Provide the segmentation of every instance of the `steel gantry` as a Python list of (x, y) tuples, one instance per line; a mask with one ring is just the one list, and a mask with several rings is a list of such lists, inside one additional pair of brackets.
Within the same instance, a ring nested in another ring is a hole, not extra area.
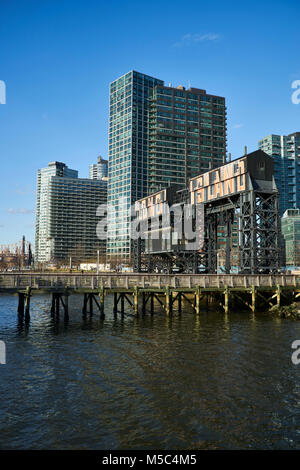
[[(221, 272), (229, 274), (233, 269), (246, 274), (278, 272), (281, 266), (280, 229), (278, 194), (273, 175), (273, 162), (271, 157), (259, 150), (227, 164), (191, 179), (188, 190), (179, 189), (173, 185), (136, 202), (136, 216), (142, 229), (134, 242), (133, 253), (134, 253), (133, 266), (136, 272), (155, 272), (220, 273), (219, 257), (223, 252), (223, 264)], [(233, 260), (233, 239), (235, 239), (237, 259)], [(191, 229), (187, 235), (184, 227), (187, 223)], [(182, 231), (177, 229), (183, 227)]]

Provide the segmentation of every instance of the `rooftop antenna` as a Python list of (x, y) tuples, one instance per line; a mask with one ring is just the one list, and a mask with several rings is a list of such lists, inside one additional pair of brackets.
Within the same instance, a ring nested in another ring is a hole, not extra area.
[(247, 153), (247, 146), (244, 146), (244, 154), (246, 157)]
[(228, 156), (228, 161), (231, 162), (231, 153), (229, 153)]
[(188, 87), (190, 90), (191, 86), (191, 82), (192, 81), (188, 80)]

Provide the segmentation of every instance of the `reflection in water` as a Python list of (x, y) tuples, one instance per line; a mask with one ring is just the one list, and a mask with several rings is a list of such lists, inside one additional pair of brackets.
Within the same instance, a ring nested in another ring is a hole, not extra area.
[(7, 342), (7, 365), (0, 368), (0, 429), (1, 435), (0, 448), (101, 449), (157, 449), (300, 448), (300, 438), (298, 429), (300, 406), (299, 368), (291, 363), (291, 343), (300, 337), (300, 324), (292, 321), (272, 319), (266, 314), (238, 313), (223, 314), (211, 312), (195, 316), (188, 305), (184, 305), (183, 314), (167, 317), (162, 313), (135, 318), (129, 311), (124, 315), (113, 315), (112, 299), (106, 296), (106, 318), (101, 320), (98, 314), (82, 316), (80, 297), (71, 297), (69, 321), (50, 315), (50, 302), (48, 296), (32, 297), (31, 324), (25, 325), (16, 314), (17, 298), (8, 296), (0, 296), (0, 339)]

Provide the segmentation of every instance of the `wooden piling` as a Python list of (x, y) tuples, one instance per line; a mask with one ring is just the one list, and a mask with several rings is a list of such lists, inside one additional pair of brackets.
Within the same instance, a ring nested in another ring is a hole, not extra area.
[(252, 312), (255, 312), (256, 310), (256, 301), (257, 297), (256, 292), (256, 286), (252, 286), (251, 291), (251, 296), (252, 300), (251, 307)]
[(93, 313), (93, 294), (90, 293), (89, 296), (89, 313), (92, 317)]
[(196, 315), (199, 315), (200, 313), (200, 301), (201, 291), (200, 287), (197, 287), (195, 294), (195, 309)]
[(51, 315), (54, 315), (55, 313), (55, 298), (56, 294), (54, 293), (52, 293), (51, 309)]
[(84, 316), (85, 314), (86, 316), (87, 310), (88, 294), (84, 293), (83, 306), (82, 312)]
[(137, 315), (138, 315), (138, 288), (139, 287), (135, 286), (133, 294), (133, 302), (134, 314)]
[(277, 285), (276, 293), (277, 301), (277, 307), (280, 307), (281, 303), (281, 286), (279, 285)]
[(181, 292), (179, 292), (177, 293), (178, 307), (178, 311), (180, 315), (182, 312), (182, 299)]
[(30, 303), (31, 291), (31, 287), (27, 287), (25, 297), (25, 322), (29, 322), (30, 320)]
[(170, 291), (170, 287), (168, 284), (165, 289), (165, 311), (167, 315), (171, 315), (169, 314), (172, 313), (172, 294)]
[(100, 311), (100, 317), (103, 318), (104, 316), (104, 295), (105, 295), (104, 291), (104, 287), (102, 286), (100, 291), (99, 294)]
[(116, 293), (114, 293), (114, 302), (113, 313), (116, 314), (117, 314), (118, 298), (118, 294)]
[(224, 297), (224, 310), (226, 314), (228, 313), (229, 309), (229, 290), (228, 286), (225, 286)]
[(146, 313), (146, 295), (144, 291), (142, 294), (142, 312), (144, 316)]
[(59, 294), (56, 294), (55, 299), (55, 312), (56, 316), (59, 316), (60, 306), (60, 298)]
[(24, 315), (24, 293), (19, 293), (18, 296), (18, 314), (22, 316)]
[(150, 294), (150, 312), (152, 316), (154, 313), (154, 294), (152, 291)]
[(69, 294), (66, 292), (64, 296), (64, 317), (66, 321), (69, 317)]

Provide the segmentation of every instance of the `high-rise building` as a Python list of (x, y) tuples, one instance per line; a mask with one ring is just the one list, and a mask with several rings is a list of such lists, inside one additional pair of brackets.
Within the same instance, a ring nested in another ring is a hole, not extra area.
[(137, 200), (156, 190), (175, 182), (184, 188), (189, 178), (209, 169), (222, 165), (225, 160), (226, 150), (226, 111), (224, 98), (207, 94), (205, 90), (165, 87), (163, 81), (137, 72), (133, 70), (110, 84), (109, 152), (108, 213), (108, 230), (107, 251), (109, 255), (116, 255), (128, 260), (131, 253), (129, 208)]
[[(97, 216), (97, 209), (101, 204), (105, 205), (107, 201), (107, 181), (94, 179), (78, 178), (78, 171), (69, 169), (64, 163), (55, 162), (49, 163), (48, 167), (38, 170), (37, 181), (36, 233), (35, 244), (35, 262), (45, 262), (61, 260), (67, 260), (70, 256), (75, 260), (96, 259), (98, 250), (104, 255), (106, 247), (106, 239), (98, 239), (96, 229), (100, 220)], [(104, 216), (104, 211), (100, 214)]]
[(222, 165), (226, 159), (226, 115), (225, 98), (207, 94), (205, 90), (193, 88), (187, 90), (182, 86), (175, 88), (159, 85), (154, 88), (151, 94), (150, 107), (150, 135), (149, 150), (148, 193), (152, 193), (174, 183), (178, 184), (183, 187), (187, 186), (189, 179), (209, 170)]
[(92, 179), (98, 179), (100, 180), (108, 176), (108, 161), (99, 156), (97, 159), (97, 164), (91, 164), (89, 167), (89, 178)]
[(289, 209), (285, 211), (281, 220), (281, 228), (283, 243), (283, 252), (285, 256), (285, 264), (287, 268), (300, 267), (300, 213), (299, 209)]
[(272, 134), (265, 137), (258, 142), (259, 148), (273, 157), (274, 163), (274, 175), (279, 194), (280, 214), (282, 215), (287, 209), (300, 208), (300, 132), (296, 132), (286, 136)]
[(108, 255), (118, 255), (127, 260), (131, 254), (130, 233), (130, 216), (129, 211), (131, 204), (147, 194), (148, 172), (148, 143), (149, 127), (148, 123), (149, 101), (149, 94), (155, 85), (162, 85), (164, 81), (134, 71), (132, 71), (111, 83), (110, 88), (109, 144), (108, 199), (108, 206), (107, 251)]

